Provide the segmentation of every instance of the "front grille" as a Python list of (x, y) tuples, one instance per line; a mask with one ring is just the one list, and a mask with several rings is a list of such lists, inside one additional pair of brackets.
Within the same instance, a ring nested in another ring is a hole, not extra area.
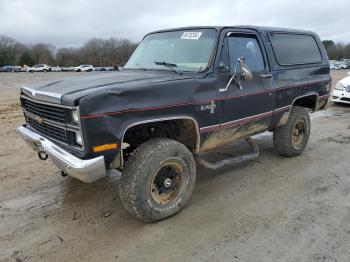
[(27, 99), (22, 99), (22, 104), (25, 110), (37, 116), (44, 118), (61, 123), (66, 123), (66, 116), (65, 109), (63, 108), (45, 104), (37, 103)]
[(84, 147), (76, 143), (75, 138), (77, 132), (81, 132), (79, 124), (71, 122), (70, 117), (72, 110), (79, 110), (73, 107), (62, 106), (41, 102), (31, 99), (24, 95), (21, 95), (21, 102), (28, 127), (36, 131), (41, 135), (49, 139), (51, 139), (76, 148), (82, 148)]
[(50, 125), (44, 123), (40, 124), (35, 120), (30, 117), (27, 117), (28, 124), (36, 130), (43, 134), (43, 135), (54, 139), (64, 143), (68, 143), (67, 133), (66, 133), (65, 129), (60, 128)]
[(343, 98), (339, 99), (345, 101), (350, 102), (350, 98), (341, 97)]

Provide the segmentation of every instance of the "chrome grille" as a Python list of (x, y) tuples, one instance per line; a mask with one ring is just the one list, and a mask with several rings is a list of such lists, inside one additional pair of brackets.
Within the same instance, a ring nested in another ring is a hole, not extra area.
[(52, 138), (61, 142), (68, 143), (67, 134), (65, 130), (51, 125), (45, 124), (46, 123), (39, 124), (35, 119), (28, 117), (28, 124), (36, 130), (48, 137)]
[(61, 123), (66, 123), (66, 116), (65, 109), (63, 108), (45, 104), (33, 102), (33, 101), (26, 99), (22, 99), (22, 105), (25, 110), (26, 111), (31, 113), (37, 116), (44, 118)]
[(66, 122), (66, 114), (67, 108), (62, 107), (51, 104), (46, 103), (38, 102), (27, 97), (22, 95), (21, 98), (22, 105), (26, 119), (27, 124), (33, 129), (37, 131), (42, 135), (48, 138), (67, 144), (69, 144), (71, 132), (67, 131)]
[(81, 133), (80, 123), (73, 123), (71, 118), (71, 114), (72, 110), (77, 110), (79, 113), (79, 108), (70, 106), (60, 105), (44, 102), (38, 101), (28, 97), (22, 93), (21, 98), (21, 102), (28, 127), (39, 133), (43, 136), (48, 138), (65, 144), (73, 147), (77, 149), (83, 149), (84, 146), (76, 143), (76, 133)]

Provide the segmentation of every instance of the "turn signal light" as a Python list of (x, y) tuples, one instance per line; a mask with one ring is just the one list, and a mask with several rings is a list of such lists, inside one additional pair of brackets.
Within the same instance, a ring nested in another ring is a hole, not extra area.
[(118, 147), (116, 143), (112, 143), (114, 144), (107, 144), (93, 147), (93, 152), (96, 153), (109, 150), (117, 149), (117, 147)]

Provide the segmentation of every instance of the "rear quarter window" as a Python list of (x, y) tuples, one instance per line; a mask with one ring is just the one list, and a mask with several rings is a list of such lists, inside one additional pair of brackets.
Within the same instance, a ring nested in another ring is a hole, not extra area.
[(295, 65), (306, 64), (319, 63), (323, 60), (318, 46), (314, 37), (310, 35), (300, 34), (276, 33), (270, 33), (270, 38), (271, 42), (277, 61), (281, 65)]

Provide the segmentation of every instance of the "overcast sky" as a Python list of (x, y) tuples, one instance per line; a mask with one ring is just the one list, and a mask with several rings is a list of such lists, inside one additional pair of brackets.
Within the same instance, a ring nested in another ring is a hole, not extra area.
[(40, 42), (53, 44), (57, 46), (80, 46), (88, 39), (94, 37), (106, 38), (113, 37), (119, 37), (128, 38), (134, 41), (139, 41), (145, 33), (159, 29), (193, 25), (232, 25), (243, 24), (264, 25), (305, 29), (316, 31), (324, 39), (332, 39), (336, 41), (350, 42), (350, 0), (235, 0), (122, 0), (0, 0), (0, 34), (5, 34), (24, 43), (36, 43)]

